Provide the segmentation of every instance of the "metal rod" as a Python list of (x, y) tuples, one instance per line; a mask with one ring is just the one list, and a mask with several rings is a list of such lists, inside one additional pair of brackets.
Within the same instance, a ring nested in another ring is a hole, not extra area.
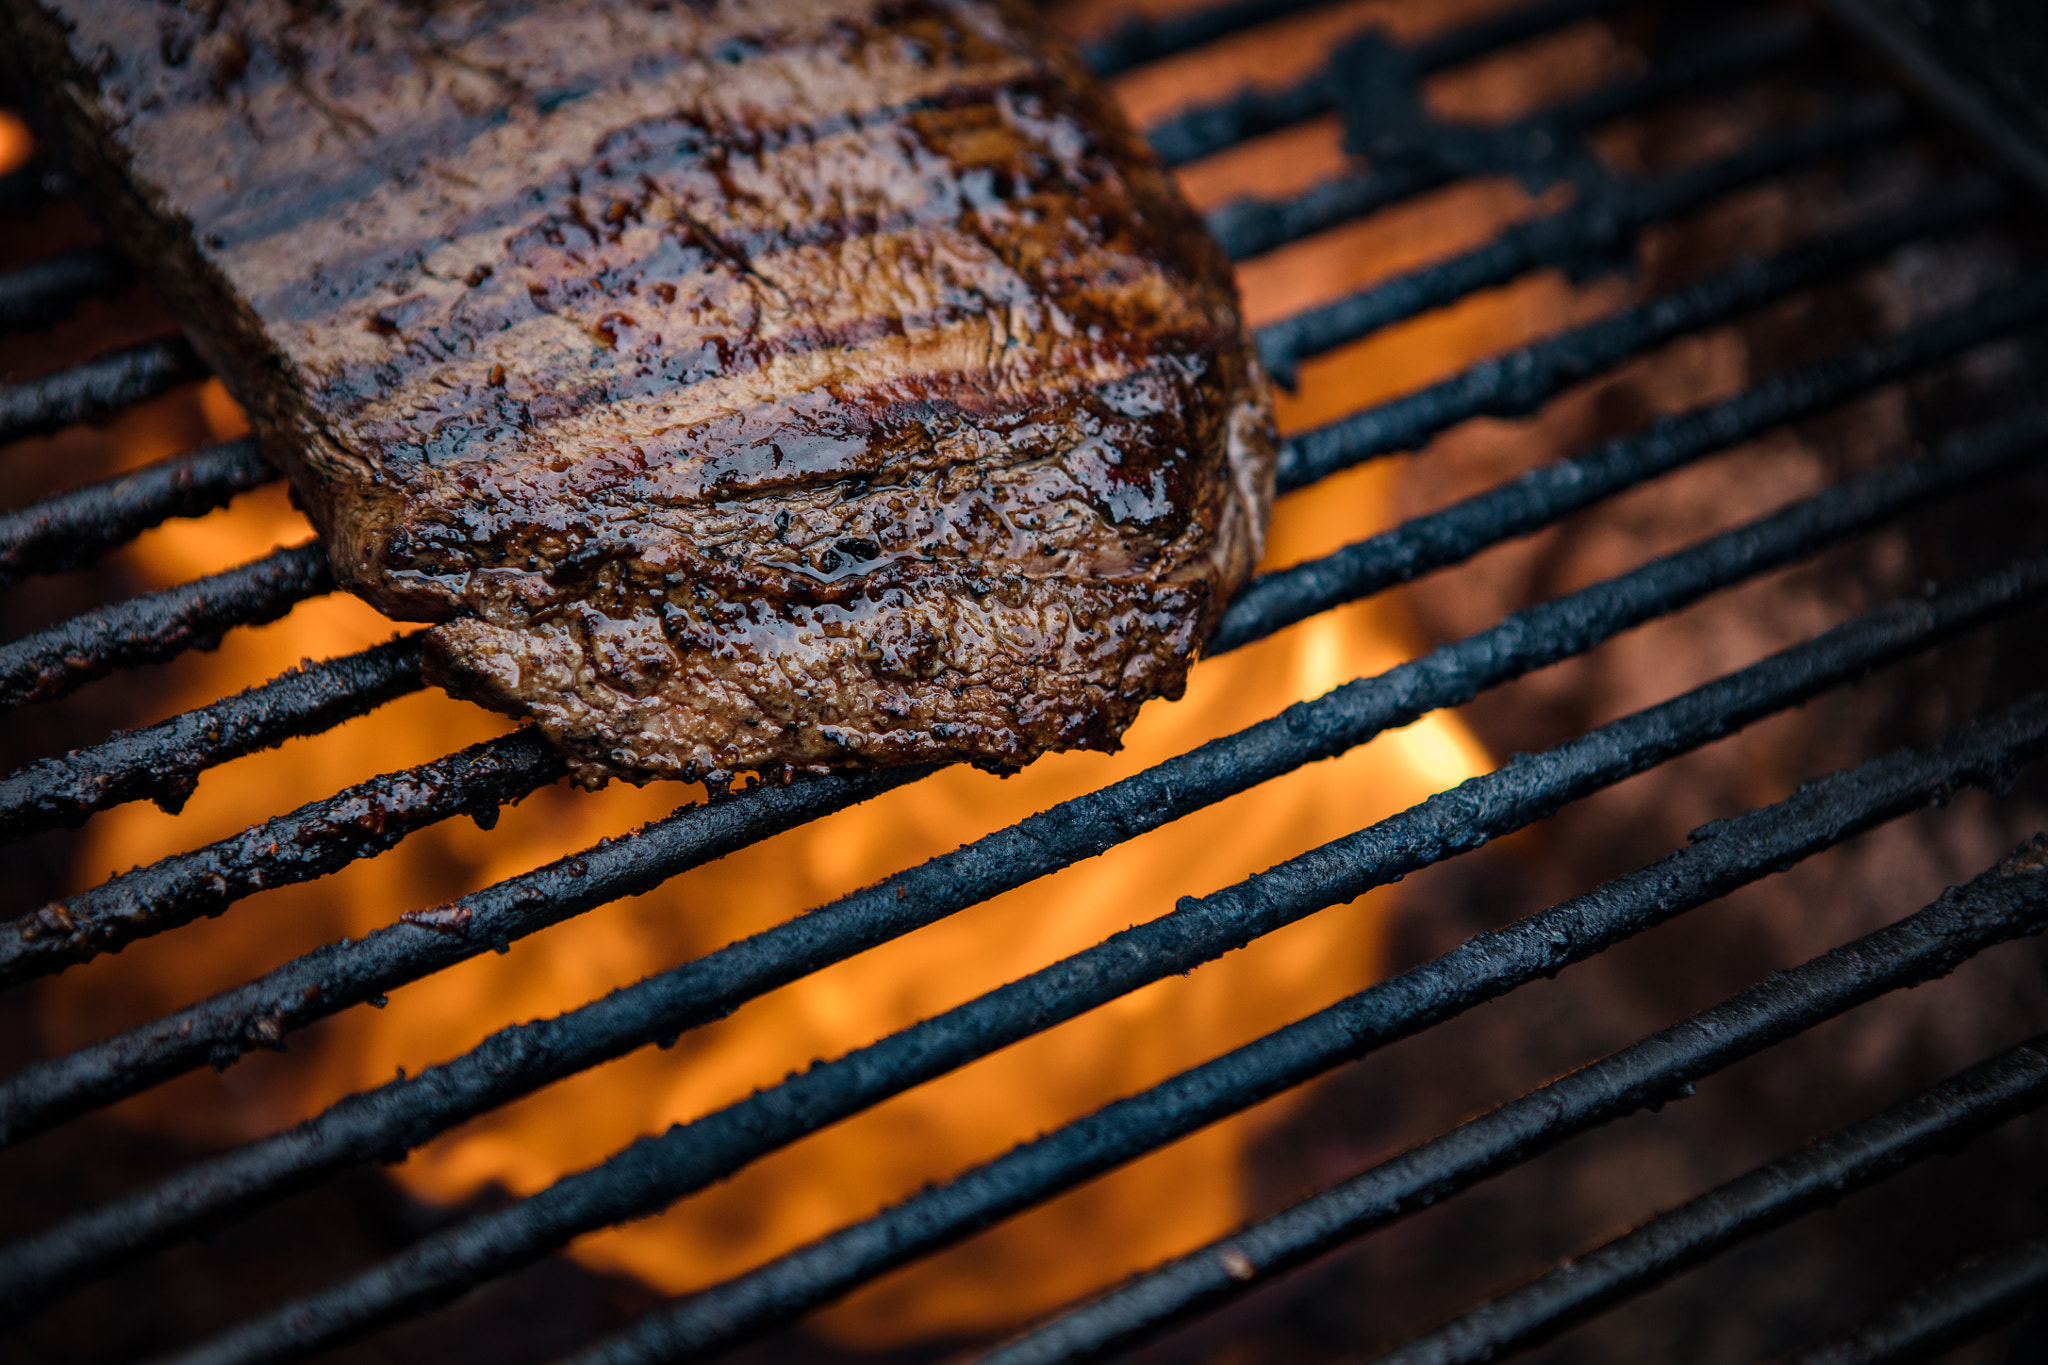
[(352, 1005), (380, 1002), (388, 991), (610, 901), (644, 892), (675, 874), (920, 777), (929, 769), (903, 768), (858, 776), (756, 786), (725, 800), (686, 806), (659, 822), (441, 906), (412, 912), (360, 939), (327, 944), (253, 981), (73, 1053), (31, 1066), (0, 1083), (0, 1144), (13, 1144), (53, 1124), (201, 1065), (227, 1066), (251, 1048), (279, 1048), (288, 1033)]
[(1182, 899), (1175, 910), (971, 1001), (765, 1089), (734, 1105), (649, 1137), (502, 1210), (433, 1235), (357, 1276), (258, 1317), (173, 1358), (181, 1365), (239, 1365), (295, 1359), (446, 1299), (533, 1261), (586, 1232), (654, 1212), (811, 1132), (1153, 982), (1185, 972), (1277, 929), (1527, 825), (1576, 800), (2048, 592), (2048, 558), (2039, 556), (1941, 595), (1880, 608), (1799, 646), (1534, 756), (1519, 756), (1497, 770), (1207, 897)]
[(518, 800), (564, 775), (567, 767), (541, 732), (529, 728), (412, 768), (384, 774), (192, 852), (175, 855), (0, 924), (0, 987), (15, 985), (223, 910), (259, 890), (311, 880), (361, 858), (380, 854), (418, 830), (463, 813), (492, 825), (502, 804)]
[[(1211, 104), (1191, 108), (1146, 130), (1147, 138), (1168, 166), (1184, 165), (1257, 136), (1307, 120), (1337, 107), (1344, 80), (1340, 59), (1285, 88), (1249, 86)], [(1521, 6), (1496, 17), (1426, 39), (1409, 49), (1393, 49), (1409, 73), (1421, 75), (1465, 62), (1564, 25), (1620, 7), (1629, 0), (1549, 0), (1545, 3)], [(1357, 37), (1378, 36), (1366, 27)], [(1251, 5), (1237, 12), (1250, 19)]]
[(1319, 558), (1256, 577), (1232, 601), (1207, 649), (1212, 655), (1227, 652), (1322, 611), (1460, 561), (1487, 548), (1544, 528), (1596, 502), (1794, 420), (1814, 414), (2048, 315), (2048, 277), (1985, 305), (1884, 342), (1861, 347), (1817, 366), (1775, 378), (1735, 398), (1661, 420), (1647, 432), (1616, 439), (1589, 453), (1539, 466), (1514, 480)]
[(1630, 5), (1635, 0), (1540, 0), (1502, 8), (1492, 16), (1465, 26), (1433, 34), (1419, 41), (1412, 50), (1415, 68), (1426, 73), (1469, 62), (1487, 54), (1579, 21)]
[[(985, 1355), (986, 1365), (1046, 1365), (1102, 1359), (1254, 1291), (1289, 1270), (1620, 1117), (1688, 1096), (1701, 1079), (1881, 995), (1937, 979), (1988, 947), (2048, 928), (2048, 879), (2039, 838), (1979, 877), (1905, 919), (1743, 991), (1727, 1001), (1471, 1120), (1265, 1219), (1177, 1258)], [(1972, 771), (1968, 784), (2000, 788), (2001, 744), (2011, 726), (2011, 761), (2039, 758), (2043, 703), (2039, 696), (1999, 716), (1980, 721), (1918, 755), (1896, 754), (1810, 785), (1786, 802), (1716, 825), (1697, 848), (1731, 868), (1694, 873), (1686, 865), (1693, 849), (1506, 930), (1482, 936), (1380, 988), (1419, 1029), (1444, 1016), (1436, 997), (1467, 998), (1459, 970), (1489, 977), (1513, 964), (1518, 980), (1546, 954), (1544, 935), (1569, 944), (1577, 959), (1734, 888), (1727, 877), (1753, 881), (1873, 826), (1869, 803), (1885, 802), (1884, 819), (1903, 813), (1887, 788), (1903, 780), (1923, 801), (1941, 801), (1938, 750)], [(1719, 888), (1703, 895), (1687, 879), (1704, 874)]]
[[(1893, 1365), (1897, 1362), (1923, 1361), (1979, 1336), (2048, 1296), (2048, 1237), (1965, 1263), (1849, 1331), (1782, 1358), (1782, 1365)], [(2010, 1358), (2017, 1364), (2022, 1358), (2017, 1352)]]
[(202, 771), (234, 758), (266, 749), (297, 736), (325, 730), (421, 688), (419, 635), (412, 635), (348, 655), (293, 669), (263, 684), (139, 730), (119, 733), (99, 744), (31, 764), (0, 779), (0, 840), (15, 839), (43, 829), (81, 824), (93, 812), (147, 797), (174, 813), (192, 793)]
[[(1959, 228), (1994, 211), (2004, 199), (1992, 182), (1974, 178), (1928, 196), (1909, 210), (1763, 261), (1747, 260), (1678, 290), (1476, 364), (1431, 385), (1295, 436), (1283, 445), (1277, 475), (1278, 487), (1287, 492), (1372, 458), (1422, 449), (1436, 434), (1478, 416), (1508, 418), (1529, 415), (1567, 388), (1645, 354), (1658, 345), (1717, 325), (1867, 262), (1898, 246)], [(1805, 397), (1807, 386), (1872, 385), (1897, 372), (1896, 365), (1922, 363), (2035, 318), (2022, 300), (2042, 298), (2041, 280), (2024, 282), (2012, 296), (2002, 289), (1977, 304), (1879, 342), (1866, 343), (1824, 361), (1766, 380), (1748, 393), (1698, 411), (1752, 412), (1751, 424), (1788, 405), (1841, 400)], [(1928, 360), (1909, 358), (1921, 346)]]
[(25, 508), (0, 514), (0, 587), (33, 575), (79, 568), (168, 518), (195, 516), (227, 504), (234, 496), (278, 478), (278, 470), (263, 459), (252, 439), (211, 446), (152, 464), (135, 471), (49, 498)]
[(1234, 260), (1244, 260), (1412, 198), (1458, 179), (1489, 171), (1524, 176), (1547, 168), (1561, 172), (1558, 139), (1698, 89), (1750, 76), (1809, 47), (1816, 31), (1809, 17), (1789, 11), (1685, 48), (1642, 74), (1533, 112), (1503, 126), (1486, 128), (1432, 122), (1424, 127), (1464, 145), (1478, 135), (1498, 154), (1475, 165), (1465, 145), (1456, 156), (1431, 155), (1427, 131), (1420, 138), (1421, 155), (1371, 160), (1363, 170), (1340, 174), (1284, 199), (1238, 198), (1222, 204), (1205, 216), (1210, 230)]
[[(1763, 569), (1905, 507), (2034, 449), (2044, 433), (2018, 422), (1953, 439), (1927, 460), (1880, 472), (1658, 562), (1533, 610), (1373, 681), (1357, 683), (1112, 786), (1079, 798), (793, 920), (551, 1020), (506, 1028), (464, 1056), (350, 1099), (298, 1127), (189, 1168), (150, 1189), (73, 1220), (37, 1242), (41, 1250), (0, 1251), (0, 1285), (40, 1286), (24, 1303), (265, 1201), (351, 1163), (400, 1153), (457, 1123), (552, 1081), (724, 1015), (760, 994), (1088, 856), (1316, 758), (1331, 756), (1437, 704), (1451, 704), (1562, 651), (1568, 653)], [(45, 1125), (27, 1106), (51, 1103), (68, 1083), (44, 1070), (40, 1102), (17, 1097), (18, 1079), (0, 1088), (0, 1116), (25, 1131)], [(1919, 484), (1900, 475), (1940, 470), (1955, 461), (1946, 482)], [(186, 1033), (204, 1021), (174, 1016), (156, 1031)], [(279, 986), (274, 999), (309, 984), (301, 974)]]
[(1744, 1241), (1883, 1179), (1926, 1156), (1949, 1150), (2048, 1100), (2048, 1035), (2019, 1045), (1880, 1113), (1739, 1177), (1605, 1245), (1567, 1261), (1534, 1280), (1377, 1359), (1384, 1365), (1446, 1365), (1493, 1360), (1504, 1352), (1539, 1343), (1606, 1307), (1622, 1301)]
[(1236, 34), (1289, 16), (1328, 7), (1334, 0), (1228, 0), (1183, 13), (1147, 19), (1127, 15), (1115, 28), (1079, 43), (1083, 61), (1095, 76), (1106, 79), (1145, 64), (1190, 51)]
[(123, 258), (105, 246), (96, 245), (68, 251), (0, 274), (0, 333), (22, 331), (51, 323), (71, 313), (84, 298), (115, 294), (132, 279), (132, 272)]
[[(737, 1344), (880, 1275), (1249, 1106), (1610, 946), (1905, 811), (1939, 801), (1944, 771), (1968, 772), (1967, 784), (1995, 785), (2017, 762), (2048, 750), (2048, 696), (2038, 695), (1993, 725), (1979, 724), (1928, 750), (1894, 755), (1805, 788), (1790, 800), (1718, 825), (1711, 837), (1634, 874), (1498, 932), (1477, 936), (1446, 955), (1064, 1127), (749, 1273), (679, 1300), (575, 1359), (577, 1365), (637, 1365), (702, 1358)], [(1004, 1365), (1100, 1358), (1367, 1229), (1436, 1201), (1612, 1118), (1689, 1094), (1697, 1079), (1878, 995), (1947, 973), (1980, 949), (2048, 927), (2048, 879), (2037, 847), (1915, 917), (1821, 958), (1453, 1130), (1291, 1210), (1187, 1256), (983, 1359)]]
[(325, 547), (315, 540), (276, 551), (256, 561), (184, 584), (99, 608), (0, 647), (0, 710), (58, 697), (111, 672), (166, 660), (192, 649), (213, 649), (227, 629), (276, 620), (302, 601), (334, 589)]
[(1261, 328), (1254, 339), (1276, 380), (1292, 388), (1301, 361), (1542, 267), (1577, 268), (1620, 259), (1644, 227), (1682, 214), (1743, 187), (1790, 171), (1803, 164), (1862, 146), (1898, 130), (1905, 123), (1906, 105), (1896, 96), (1882, 95), (1859, 100), (1841, 110), (1744, 148), (1724, 158), (1643, 181), (1619, 182), (1560, 211), (1510, 227), (1483, 245)]
[(150, 343), (89, 361), (57, 373), (0, 386), (0, 444), (102, 418), (161, 394), (178, 385), (206, 377), (207, 371), (184, 339)]

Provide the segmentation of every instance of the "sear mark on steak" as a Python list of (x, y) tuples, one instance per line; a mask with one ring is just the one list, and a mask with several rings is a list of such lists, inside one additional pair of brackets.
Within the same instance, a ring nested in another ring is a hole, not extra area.
[(1267, 392), (1238, 315), (1227, 264), (1135, 133), (1027, 11), (1004, 0), (783, 0), (669, 5), (610, 0), (439, 0), (394, 13), (366, 0), (311, 6), (284, 0), (0, 0), (7, 44), (54, 103), (46, 116), (125, 247), (149, 264), (201, 350), (244, 404), (327, 541), (337, 579), (394, 617), (429, 621), (428, 675), (451, 692), (542, 723), (589, 781), (965, 759), (1000, 770), (1058, 748), (1111, 749), (1145, 698), (1179, 695), (1193, 654), (1259, 554), (1276, 448)]

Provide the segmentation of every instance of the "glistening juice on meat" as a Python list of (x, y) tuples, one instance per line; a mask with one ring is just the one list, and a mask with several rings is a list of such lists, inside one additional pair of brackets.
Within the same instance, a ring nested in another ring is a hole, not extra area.
[(46, 113), (121, 244), (146, 263), (205, 357), (228, 381), (324, 535), (338, 580), (394, 617), (429, 621), (428, 674), (451, 691), (542, 724), (587, 781), (961, 760), (1007, 769), (1054, 748), (1112, 748), (1145, 698), (1178, 694), (1199, 644), (1259, 554), (1276, 449), (1265, 380), (1245, 338), (1225, 259), (1124, 119), (1022, 7), (989, 0), (672, 5), (590, 0), (300, 7), (274, 0), (160, 6), (112, 0), (4, 0), (7, 45), (59, 101)]

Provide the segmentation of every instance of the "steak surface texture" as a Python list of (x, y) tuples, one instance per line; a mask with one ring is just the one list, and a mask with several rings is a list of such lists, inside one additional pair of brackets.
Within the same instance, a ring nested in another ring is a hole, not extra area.
[(1227, 263), (1134, 131), (1033, 15), (1002, 0), (777, 0), (695, 5), (594, 0), (302, 4), (275, 0), (0, 0), (7, 46), (49, 106), (42, 112), (120, 244), (148, 265), (202, 353), (230, 385), (324, 537), (339, 581), (393, 617), (428, 621), (428, 676), (454, 693), (541, 723), (589, 781), (958, 760), (1007, 769), (1054, 748), (1112, 748), (1144, 699), (1179, 694), (1198, 646), (1259, 555), (1276, 451), (1267, 388), (1242, 329)]

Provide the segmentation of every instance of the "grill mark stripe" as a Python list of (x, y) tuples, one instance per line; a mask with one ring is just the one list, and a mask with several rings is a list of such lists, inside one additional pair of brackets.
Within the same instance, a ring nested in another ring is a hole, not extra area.
[[(1002, 80), (981, 78), (936, 89), (912, 99), (870, 109), (835, 112), (807, 123), (766, 130), (704, 125), (693, 140), (706, 156), (686, 164), (707, 168), (719, 155), (736, 152), (753, 158), (812, 150), (830, 138), (848, 133), (868, 133), (871, 141), (910, 129), (916, 115), (966, 113), (994, 107), (999, 98), (1021, 94), (1049, 96), (1060, 90), (1056, 78), (1021, 64)], [(451, 226), (408, 240), (413, 248), (439, 241), (434, 253), (469, 260), (498, 253), (507, 231), (515, 231), (543, 209), (532, 196), (553, 187), (530, 180), (508, 195), (468, 209)], [(287, 276), (254, 298), (263, 317), (308, 320), (333, 315), (304, 312), (305, 279)], [(343, 276), (369, 274), (390, 260), (392, 248), (388, 246), (322, 255), (324, 271)], [(677, 111), (662, 111), (606, 130), (590, 152), (577, 154), (591, 162), (606, 160), (605, 144), (674, 123)], [(735, 255), (751, 256), (786, 244), (773, 232), (762, 232), (756, 240), (734, 246)], [(578, 189), (566, 183), (545, 205), (557, 213), (579, 197)], [(588, 163), (564, 162), (542, 180), (574, 177)], [(283, 238), (294, 225), (230, 244), (240, 247)], [(841, 240), (847, 233), (819, 233), (817, 241)], [(788, 234), (787, 243), (807, 242), (805, 235)], [(383, 186), (382, 177), (363, 186), (367, 191)], [(812, 219), (803, 226), (810, 229), (831, 219)]]
[[(304, 287), (303, 262), (309, 257), (326, 262), (328, 271), (362, 279), (357, 298), (375, 293), (390, 270), (431, 253), (444, 238), (448, 202), (472, 188), (462, 168), (493, 162), (523, 165), (527, 173), (513, 200), (533, 184), (572, 171), (590, 150), (623, 129), (693, 110), (704, 122), (703, 143), (747, 152), (845, 122), (889, 116), (890, 105), (830, 106), (804, 119), (806, 97), (821, 87), (829, 94), (909, 87), (923, 91), (912, 103), (941, 107), (992, 81), (988, 67), (942, 57), (929, 69), (897, 59), (886, 80), (848, 81), (843, 72), (892, 56), (901, 34), (866, 26), (851, 44), (823, 41), (726, 68), (698, 53), (677, 62), (672, 78), (658, 84), (636, 69), (647, 55), (631, 51), (620, 60), (632, 75), (630, 94), (590, 95), (591, 103), (542, 120), (508, 122), (496, 113), (445, 121), (443, 129), (399, 127), (379, 134), (361, 169), (338, 182), (331, 164), (311, 173), (293, 167), (214, 197), (211, 203), (262, 201), (261, 217), (215, 216), (206, 201), (192, 207), (195, 227), (211, 244), (244, 296), (265, 301)], [(749, 65), (758, 79), (784, 72), (782, 98), (750, 100), (740, 109), (718, 107), (723, 91), (742, 86)], [(156, 146), (174, 146), (182, 133), (173, 114), (151, 132)], [(1005, 78), (1028, 74), (1033, 66), (1022, 52), (1011, 54)], [(348, 203), (354, 227), (343, 233), (331, 222), (338, 204)], [(587, 141), (554, 125), (571, 116), (587, 125)], [(611, 68), (601, 66), (578, 77), (600, 88)], [(425, 173), (431, 184), (408, 187), (393, 182)], [(282, 245), (276, 260), (252, 259), (273, 243)], [(364, 238), (384, 244), (381, 251), (364, 252), (356, 245)], [(842, 73), (835, 87), (817, 79), (825, 70)], [(486, 202), (466, 216), (491, 213), (501, 206)], [(405, 220), (431, 220), (416, 229)]]
[[(493, 311), (457, 314), (465, 331), (450, 341), (430, 333), (408, 342), (404, 357), (385, 356), (340, 369), (324, 386), (332, 395), (359, 393), (392, 409), (415, 402), (406, 373), (466, 361), (482, 376), (494, 356), (519, 356), (552, 330), (566, 349), (602, 345), (578, 316), (610, 303), (595, 319), (631, 319), (633, 330), (659, 334), (663, 354), (671, 358), (694, 345), (726, 342), (720, 364), (728, 375), (756, 369), (779, 355), (873, 339), (894, 331), (918, 333), (981, 321), (1023, 287), (1018, 258), (1023, 245), (992, 231), (962, 228), (932, 244), (949, 220), (908, 210), (869, 229), (860, 244), (885, 255), (935, 249), (980, 250), (989, 258), (978, 296), (919, 312), (885, 308), (886, 300), (829, 290), (817, 298), (799, 292), (819, 279), (859, 274), (859, 264), (819, 266), (814, 246), (850, 239), (850, 220), (814, 221), (785, 231), (775, 249), (756, 253), (750, 264), (757, 284), (722, 276), (679, 308), (689, 329), (678, 336), (669, 311), (646, 289), (624, 300), (604, 293), (600, 284), (565, 302), (531, 301), (533, 310), (507, 328), (492, 327)], [(1037, 288), (1075, 315), (1078, 327), (1117, 323), (1117, 314), (1145, 306), (1147, 294), (1176, 303), (1177, 282), (1156, 262), (1132, 250), (1078, 250), (1047, 269), (1031, 264)], [(745, 289), (753, 301), (781, 299), (789, 319), (756, 324), (751, 340), (732, 344), (726, 317), (737, 308), (704, 308), (705, 294)], [(665, 232), (632, 256), (606, 257), (594, 274), (641, 283), (659, 272), (672, 242)], [(688, 322), (689, 312), (713, 312), (707, 321)], [(528, 300), (514, 299), (514, 306), (524, 312)]]
[[(388, 460), (402, 464), (409, 446), (415, 461), (454, 457), (459, 443), (480, 442), (498, 458), (542, 460), (548, 451), (581, 445), (577, 465), (588, 463), (591, 451), (691, 441), (687, 429), (732, 414), (788, 412), (787, 398), (828, 390), (837, 408), (850, 411), (866, 404), (894, 406), (890, 394), (909, 388), (963, 387), (985, 375), (965, 360), (1002, 349), (1002, 334), (981, 314), (963, 308), (932, 334), (901, 334), (890, 321), (864, 315), (833, 326), (797, 328), (731, 351), (724, 374), (654, 393), (619, 393), (620, 376), (604, 374), (571, 388), (536, 393), (523, 404), (501, 391), (479, 386), (471, 401), (428, 429), (413, 418), (364, 418), (351, 425)], [(1017, 400), (1050, 402), (1083, 386), (1097, 386), (1130, 377), (1155, 356), (1203, 356), (1235, 341), (1198, 310), (1190, 309), (1148, 331), (1146, 346), (1072, 344), (1040, 357), (1023, 350), (1002, 390), (990, 395), (990, 413), (1015, 412)], [(847, 379), (885, 368), (888, 379), (848, 385)], [(356, 370), (344, 382), (367, 388), (376, 375)], [(846, 347), (860, 346), (856, 364), (849, 364)], [(536, 417), (536, 407), (567, 412)], [(1134, 288), (1112, 298), (1145, 297)], [(1157, 290), (1164, 282), (1154, 278), (1140, 282)], [(493, 428), (510, 448), (484, 434)], [(959, 403), (948, 403), (949, 411), (966, 413)]]
[[(616, 492), (633, 499), (675, 506), (717, 497), (762, 493), (879, 473), (922, 473), (948, 468), (972, 459), (997, 469), (1007, 466), (989, 451), (924, 460), (913, 447), (878, 448), (868, 438), (900, 423), (1027, 419), (1077, 396), (1153, 372), (1153, 364), (1202, 353), (1203, 346), (1222, 339), (1193, 324), (1146, 357), (1123, 353), (1091, 368), (1049, 369), (1042, 380), (970, 409), (946, 392), (960, 390), (973, 370), (941, 365), (917, 371), (901, 366), (887, 379), (862, 388), (834, 388), (816, 397), (848, 412), (861, 411), (860, 425), (847, 427), (843, 444), (804, 463), (785, 448), (779, 457), (767, 450), (779, 437), (792, 443), (804, 434), (773, 419), (792, 410), (771, 400), (740, 410), (734, 418), (755, 417), (752, 430), (697, 420), (673, 423), (665, 431), (680, 433), (670, 455), (658, 453), (661, 430), (643, 431), (636, 420), (647, 412), (622, 403), (596, 406), (549, 432), (550, 440), (577, 448), (577, 458), (558, 471), (549, 468), (544, 449), (527, 451), (518, 478), (570, 505)], [(593, 438), (599, 432), (615, 433), (601, 442)], [(512, 516), (525, 517), (528, 509), (513, 509)], [(1033, 448), (1022, 459), (1046, 453)], [(626, 490), (625, 479), (640, 480)]]

